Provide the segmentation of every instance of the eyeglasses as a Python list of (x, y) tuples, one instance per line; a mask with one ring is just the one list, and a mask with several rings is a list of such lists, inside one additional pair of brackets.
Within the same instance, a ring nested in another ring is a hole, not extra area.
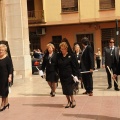
[(111, 42), (109, 43), (113, 43), (115, 42)]

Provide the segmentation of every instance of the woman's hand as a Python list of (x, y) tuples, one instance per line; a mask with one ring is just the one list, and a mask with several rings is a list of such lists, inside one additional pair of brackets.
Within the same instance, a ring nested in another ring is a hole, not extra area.
[(12, 80), (12, 75), (9, 75), (8, 80), (8, 82), (11, 82)]
[(114, 79), (116, 79), (117, 75), (115, 74), (111, 77)]
[(91, 74), (94, 70), (92, 69), (90, 69)]

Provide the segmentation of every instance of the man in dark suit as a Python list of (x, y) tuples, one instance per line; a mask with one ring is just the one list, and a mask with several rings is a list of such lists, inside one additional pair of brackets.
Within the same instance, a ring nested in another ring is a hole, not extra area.
[[(107, 89), (113, 88), (112, 87), (112, 82), (111, 77), (112, 77), (107, 67), (107, 65), (110, 69), (110, 71), (111, 69), (114, 75), (115, 72), (117, 67), (115, 66), (118, 66), (119, 60), (119, 48), (115, 46), (114, 45), (114, 38), (111, 38), (109, 41), (109, 46), (105, 47), (103, 51), (103, 57), (102, 64), (104, 68), (105, 66), (107, 75), (108, 83), (108, 88)], [(118, 86), (115, 81), (114, 83), (114, 90), (119, 91)], [(116, 76), (116, 81), (118, 81), (117, 77)]]
[(120, 52), (119, 54), (119, 62), (117, 66), (115, 67), (117, 68), (113, 76), (114, 80), (119, 74), (120, 76)]
[(92, 76), (94, 68), (94, 53), (92, 48), (89, 44), (89, 41), (87, 37), (84, 37), (81, 42), (82, 42), (83, 49), (81, 59), (81, 70), (82, 72), (86, 71), (90, 71), (87, 73), (82, 73), (82, 78), (85, 89), (86, 91), (82, 94), (88, 94), (89, 96), (93, 96), (93, 80)]

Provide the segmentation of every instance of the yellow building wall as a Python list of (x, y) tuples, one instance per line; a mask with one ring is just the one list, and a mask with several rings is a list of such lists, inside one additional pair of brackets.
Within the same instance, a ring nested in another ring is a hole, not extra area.
[(116, 4), (115, 5), (116, 10), (115, 13), (117, 17), (120, 17), (120, 0), (115, 0)]
[(82, 22), (94, 22), (105, 21), (109, 21), (117, 19), (120, 19), (120, 0), (115, 0), (115, 9), (107, 10), (100, 10), (99, 5), (99, 0), (89, 0), (91, 1), (85, 0), (80, 0), (80, 13), (79, 13), (81, 23)]
[[(115, 0), (115, 9), (111, 10), (100, 10), (99, 7), (99, 0), (78, 0), (78, 12), (73, 12), (65, 14), (66, 13), (61, 13), (61, 0), (51, 0), (53, 1), (47, 0), (43, 0), (43, 8), (45, 15), (45, 21), (46, 23), (40, 25), (42, 26), (46, 26), (46, 34), (42, 36), (41, 37), (41, 45), (42, 50), (45, 50), (46, 48), (46, 44), (52, 40), (52, 36), (56, 36), (60, 35), (63, 37), (67, 37), (70, 41), (71, 47), (74, 43), (76, 38), (76, 34), (81, 33), (93, 33), (94, 35), (94, 49), (96, 53), (96, 51), (98, 47), (102, 49), (101, 29), (108, 28), (115, 28), (115, 19), (119, 19), (120, 21), (120, 0)], [(86, 24), (80, 24), (82, 23), (88, 23)], [(107, 22), (109, 21), (114, 21), (112, 22)], [(59, 25), (61, 26), (56, 26)]]
[(52, 24), (57, 24), (61, 23), (66, 24), (67, 19), (68, 21), (68, 23), (76, 23), (93, 22), (106, 21), (110, 21), (116, 19), (120, 19), (120, 0), (115, 0), (115, 11), (114, 9), (112, 10), (100, 10), (99, 7), (99, 0), (78, 0), (78, 12), (74, 13), (75, 12), (67, 14), (63, 13), (61, 13), (61, 0), (52, 0), (52, 2), (49, 0), (43, 0), (43, 9), (45, 13), (45, 19), (46, 25), (50, 23), (49, 22)]
[(95, 18), (95, 6), (96, 8), (95, 3), (94, 1), (96, 0), (89, 0), (91, 1), (85, 0), (80, 0), (80, 19), (85, 19), (89, 18), (89, 19), (91, 18)]
[(45, 20), (46, 22), (51, 21), (60, 21), (61, 19), (61, 13), (60, 15), (61, 11), (61, 0), (51, 0), (53, 1), (47, 0), (43, 0), (43, 7), (45, 15)]

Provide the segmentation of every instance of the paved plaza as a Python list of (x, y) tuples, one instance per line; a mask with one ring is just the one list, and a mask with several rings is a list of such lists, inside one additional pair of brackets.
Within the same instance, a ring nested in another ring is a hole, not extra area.
[[(112, 89), (106, 89), (107, 87), (107, 83), (106, 74), (104, 69), (100, 69), (98, 72), (94, 72), (93, 75), (94, 87), (93, 96), (83, 95), (82, 94), (85, 90), (80, 88), (78, 95), (75, 95), (76, 103), (76, 107), (74, 108), (64, 108), (64, 107), (67, 103), (65, 96), (62, 93), (60, 82), (59, 81), (58, 87), (56, 91), (56, 96), (51, 98), (50, 93), (50, 89), (46, 81), (36, 74), (27, 79), (15, 78), (14, 83), (14, 84), (11, 89), (11, 93), (9, 94), (9, 98), (10, 108), (2, 112), (0, 112), (0, 120), (120, 120), (120, 91), (115, 91), (113, 86)], [(119, 80), (120, 82), (120, 77)]]

